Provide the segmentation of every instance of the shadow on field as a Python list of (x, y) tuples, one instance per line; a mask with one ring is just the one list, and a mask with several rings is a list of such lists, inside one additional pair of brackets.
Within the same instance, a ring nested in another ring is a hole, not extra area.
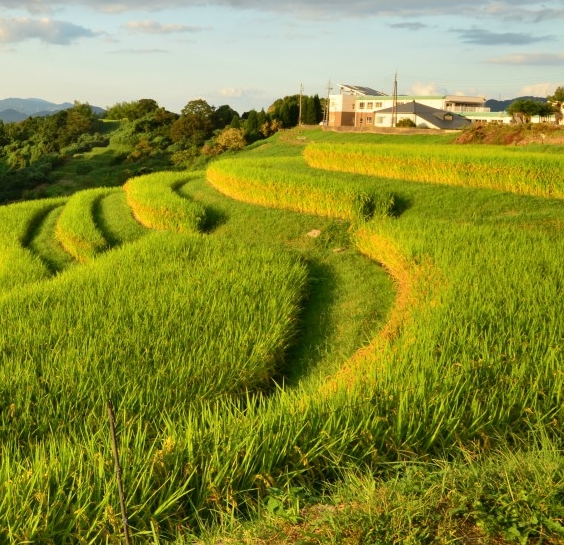
[(394, 196), (394, 202), (391, 213), (392, 217), (396, 217), (396, 218), (400, 216), (409, 209), (413, 206), (413, 201), (409, 197), (398, 195), (397, 192)]
[(308, 289), (302, 310), (298, 318), (297, 335), (292, 344), (286, 352), (283, 363), (277, 375), (273, 377), (274, 383), (293, 386), (328, 357), (329, 345), (328, 339), (334, 334), (335, 324), (331, 311), (335, 298), (337, 286), (336, 276), (331, 266), (326, 265), (319, 260), (314, 259), (306, 261), (309, 270), (308, 281)]
[(207, 234), (210, 234), (222, 225), (226, 224), (229, 219), (229, 215), (225, 211), (225, 210), (218, 207), (212, 205), (206, 204), (205, 206), (206, 214), (204, 222), (202, 224), (202, 231)]

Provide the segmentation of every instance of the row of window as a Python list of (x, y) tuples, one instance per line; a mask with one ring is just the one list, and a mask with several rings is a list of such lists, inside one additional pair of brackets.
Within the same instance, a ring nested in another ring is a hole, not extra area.
[[(385, 120), (384, 116), (376, 116), (376, 125), (380, 125), (384, 124)], [(365, 121), (366, 125), (371, 125), (372, 123), (373, 118), (370, 116), (366, 116)], [(363, 117), (359, 118), (359, 124), (362, 125), (363, 123)]]
[[(371, 125), (373, 124), (373, 120), (372, 116), (367, 116), (364, 118), (359, 118), (359, 125), (362, 127), (363, 123), (367, 125)], [(383, 125), (385, 122), (385, 117), (383, 116), (376, 116), (376, 124), (379, 125)], [(334, 126), (335, 122), (335, 116), (334, 114), (330, 114), (329, 119), (329, 124)]]
[(382, 108), (384, 103), (380, 102), (361, 102), (363, 101), (359, 102), (359, 109), (365, 109), (371, 110), (375, 108)]

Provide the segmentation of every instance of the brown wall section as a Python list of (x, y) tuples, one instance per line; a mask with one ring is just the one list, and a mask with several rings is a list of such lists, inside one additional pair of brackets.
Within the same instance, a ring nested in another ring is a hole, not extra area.
[(342, 126), (354, 126), (355, 122), (355, 114), (352, 112), (330, 112), (329, 126), (337, 127)]

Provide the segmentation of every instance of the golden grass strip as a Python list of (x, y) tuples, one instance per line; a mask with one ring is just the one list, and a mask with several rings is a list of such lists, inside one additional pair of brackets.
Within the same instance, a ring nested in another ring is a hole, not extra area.
[(301, 157), (267, 158), (253, 157), (241, 159), (228, 159), (216, 162), (209, 166), (206, 172), (207, 179), (214, 188), (226, 195), (238, 200), (268, 207), (281, 208), (298, 212), (350, 220), (367, 219), (374, 216), (382, 217), (392, 214), (394, 205), (394, 196), (388, 192), (382, 193), (369, 190), (360, 183), (344, 183), (333, 176), (318, 172), (307, 167)]
[(564, 169), (564, 158), (557, 154), (535, 152), (519, 149), (506, 149), (494, 146), (434, 146), (430, 145), (404, 146), (396, 144), (330, 143), (309, 144), (304, 150), (303, 154), (309, 166), (320, 169), (361, 174), (415, 182), (485, 188), (543, 197), (564, 198), (564, 182), (561, 174)]
[(366, 379), (364, 371), (382, 364), (385, 351), (397, 336), (405, 324), (413, 320), (414, 311), (421, 310), (430, 302), (434, 306), (438, 298), (438, 290), (442, 282), (438, 269), (428, 260), (418, 263), (407, 258), (407, 254), (390, 238), (379, 233), (376, 224), (368, 223), (357, 228), (352, 237), (359, 251), (382, 266), (390, 275), (396, 285), (397, 295), (384, 327), (368, 346), (361, 347), (350, 359), (346, 361), (335, 375), (329, 379), (324, 388), (329, 392), (333, 392), (340, 386), (350, 387), (362, 380)]

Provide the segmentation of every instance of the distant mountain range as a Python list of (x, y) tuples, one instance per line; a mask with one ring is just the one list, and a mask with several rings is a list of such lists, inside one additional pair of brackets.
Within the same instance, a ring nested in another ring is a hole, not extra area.
[[(69, 102), (58, 104), (35, 98), (22, 99), (20, 98), (8, 98), (6, 99), (0, 99), (0, 119), (4, 122), (17, 122), (31, 116), (36, 117), (41, 117), (51, 115), (59, 111), (74, 107), (74, 104)], [(99, 107), (91, 106), (94, 113), (103, 113), (105, 110)]]

